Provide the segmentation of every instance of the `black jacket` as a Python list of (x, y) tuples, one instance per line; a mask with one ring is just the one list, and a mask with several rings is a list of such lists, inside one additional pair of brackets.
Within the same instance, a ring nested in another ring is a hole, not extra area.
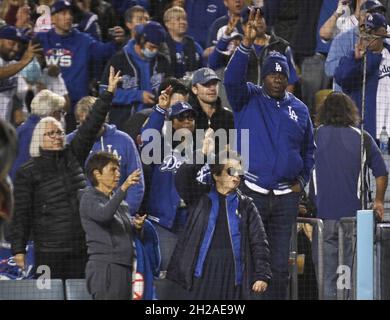
[(82, 168), (92, 146), (109, 110), (113, 95), (105, 91), (95, 104), (87, 120), (80, 126), (76, 135), (70, 144), (61, 151), (55, 151), (41, 150), (40, 157), (34, 157), (27, 162), (18, 170), (15, 181), (15, 209), (11, 227), (10, 240), (13, 254), (24, 253), (26, 244), (31, 235), (37, 252), (81, 252), (85, 250), (85, 237), (81, 225), (79, 213), (79, 204), (77, 196), (78, 190), (86, 187), (86, 181)]
[[(187, 222), (183, 231), (180, 236), (168, 267), (167, 278), (176, 282), (188, 290), (192, 288), (195, 267), (199, 251), (208, 223), (211, 207), (211, 201), (207, 195), (209, 191), (209, 186), (198, 183), (196, 180), (197, 173), (201, 169), (201, 165), (196, 165), (184, 164), (179, 169), (176, 176), (176, 187), (180, 195), (189, 207), (189, 213)], [(240, 227), (241, 239), (241, 258), (243, 270), (242, 299), (249, 299), (252, 285), (255, 281), (260, 280), (268, 282), (271, 278), (269, 246), (263, 224), (257, 209), (252, 199), (237, 191), (239, 196), (239, 203), (238, 210), (241, 217)]]
[[(197, 52), (195, 42), (192, 37), (186, 35), (183, 40), (184, 62), (185, 65), (184, 72), (191, 72), (196, 70), (202, 67), (202, 58)], [(176, 49), (176, 45), (174, 41), (168, 33), (166, 41), (167, 45), (168, 45), (172, 69), (174, 72), (176, 69), (177, 60)], [(184, 76), (184, 74), (175, 74), (174, 75), (176, 78), (180, 78)]]
[(195, 121), (195, 125), (196, 129), (208, 130), (206, 129), (211, 128), (215, 131), (221, 128), (227, 130), (234, 129), (234, 125), (233, 114), (228, 108), (223, 107), (221, 103), (221, 99), (219, 97), (216, 103), (216, 111), (209, 120), (206, 114), (202, 109), (196, 96), (191, 94), (189, 101), (192, 107), (196, 110), (197, 114)]

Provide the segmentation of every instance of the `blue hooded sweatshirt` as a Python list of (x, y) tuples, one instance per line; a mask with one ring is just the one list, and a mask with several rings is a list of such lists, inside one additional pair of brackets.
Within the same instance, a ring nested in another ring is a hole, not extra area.
[[(120, 160), (120, 172), (121, 172), (119, 184), (120, 186), (125, 180), (134, 170), (138, 169), (142, 170), (142, 166), (137, 149), (133, 140), (125, 133), (117, 129), (115, 125), (104, 124), (105, 129), (103, 135), (97, 139), (91, 150), (91, 154), (98, 151), (105, 151), (117, 155)], [(126, 199), (129, 206), (130, 214), (135, 214), (138, 210), (144, 195), (145, 185), (143, 176), (142, 174), (140, 183), (128, 189)], [(67, 135), (67, 143), (70, 143), (73, 139), (77, 131), (76, 130)], [(89, 156), (86, 162), (88, 162)]]

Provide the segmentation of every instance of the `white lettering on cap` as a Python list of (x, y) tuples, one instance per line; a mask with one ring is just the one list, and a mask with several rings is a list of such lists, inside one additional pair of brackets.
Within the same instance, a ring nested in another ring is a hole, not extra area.
[(282, 72), (282, 68), (280, 64), (279, 63), (275, 63), (275, 71), (278, 72)]

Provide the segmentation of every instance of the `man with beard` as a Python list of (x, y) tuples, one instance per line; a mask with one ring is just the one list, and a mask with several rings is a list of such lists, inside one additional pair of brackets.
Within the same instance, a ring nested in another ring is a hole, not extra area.
[(39, 45), (30, 43), (19, 61), (15, 61), (16, 58), (20, 51), (20, 46), (25, 41), (20, 32), (13, 26), (5, 25), (0, 28), (0, 118), (9, 121), (11, 116), (13, 98), (15, 94), (22, 100), (24, 100), (24, 96), (27, 91), (27, 84), (23, 78), (19, 73), (23, 68), (27, 66), (40, 51)]

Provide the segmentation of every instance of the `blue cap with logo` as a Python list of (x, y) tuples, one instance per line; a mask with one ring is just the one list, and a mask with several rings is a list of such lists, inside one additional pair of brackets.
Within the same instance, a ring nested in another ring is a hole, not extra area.
[(369, 14), (368, 14), (365, 21), (365, 25), (366, 31), (373, 31), (377, 30), (382, 27), (386, 29), (387, 29), (387, 22), (385, 16), (379, 13), (371, 13)]
[(0, 39), (4, 39), (16, 41), (27, 42), (29, 41), (29, 38), (25, 35), (24, 35), (22, 31), (21, 31), (15, 27), (10, 25), (5, 25), (0, 28)]
[(58, 0), (60, 1), (56, 1), (51, 7), (50, 10), (52, 15), (59, 12), (63, 10), (69, 9), (73, 9), (72, 3), (70, 1), (62, 0)]
[(210, 81), (215, 80), (221, 81), (220, 80), (220, 79), (217, 75), (214, 70), (210, 68), (205, 67), (197, 70), (193, 73), (192, 81), (192, 85), (198, 84), (198, 83), (203, 85)]
[(380, 1), (376, 0), (367, 0), (360, 6), (360, 10), (362, 11), (375, 12), (381, 11), (382, 12), (386, 12), (386, 8)]
[(189, 112), (188, 111), (193, 113), (194, 117), (196, 117), (197, 113), (189, 103), (185, 102), (177, 102), (169, 108), (168, 113), (168, 118), (171, 120), (175, 117), (185, 112)]
[(166, 33), (164, 29), (160, 23), (153, 21), (149, 21), (148, 23), (141, 25), (136, 26), (136, 32), (139, 36), (143, 36), (146, 41), (158, 46), (159, 45), (166, 40)]
[(288, 79), (289, 77), (289, 68), (286, 57), (280, 53), (276, 51), (271, 51), (269, 55), (266, 58), (263, 64), (261, 72), (261, 77), (262, 79), (266, 77), (268, 75), (274, 73), (280, 73), (284, 74)]

